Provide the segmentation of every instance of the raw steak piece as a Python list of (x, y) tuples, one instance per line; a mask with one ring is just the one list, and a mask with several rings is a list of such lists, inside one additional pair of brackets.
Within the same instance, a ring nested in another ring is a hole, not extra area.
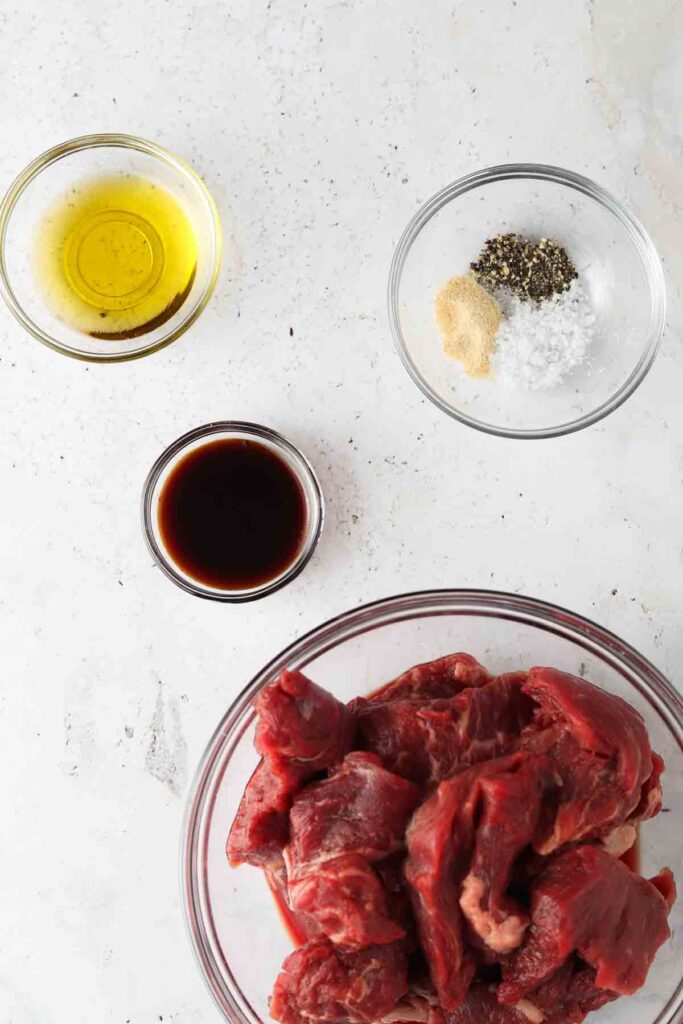
[(381, 704), (401, 700), (414, 700), (421, 703), (431, 699), (452, 697), (465, 688), (480, 686), (489, 681), (491, 677), (485, 668), (478, 663), (473, 657), (465, 653), (457, 653), (415, 666), (382, 687), (366, 698), (360, 698), (352, 703), (353, 708), (359, 703)]
[[(513, 940), (520, 941), (524, 926), (523, 916), (504, 896), (514, 855), (530, 842), (537, 823), (533, 814), (540, 806), (540, 794), (546, 783), (543, 761), (521, 752), (506, 757), (492, 760), (462, 772), (443, 782), (414, 815), (407, 833), (408, 858), (406, 868), (420, 940), (441, 1005), (445, 1010), (455, 1010), (461, 1005), (474, 974), (476, 962), (474, 952), (466, 939), (465, 921), (460, 902), (463, 895), (468, 916), (489, 939), (508, 948)], [(500, 836), (507, 827), (512, 829), (510, 840), (501, 845), (499, 862), (491, 845), (494, 832)], [(502, 821), (496, 817), (504, 790), (513, 795), (517, 803), (506, 808)], [(489, 873), (485, 878), (473, 874), (467, 890), (463, 892), (463, 882), (470, 876), (473, 852), (480, 871)], [(478, 823), (483, 825), (480, 848), (477, 855)], [(515, 916), (512, 925), (506, 922), (505, 913)], [(508, 777), (520, 773), (518, 784)]]
[(463, 882), (460, 906), (472, 929), (488, 948), (499, 954), (508, 953), (520, 944), (528, 922), (527, 913), (506, 894), (516, 860), (532, 839), (542, 813), (542, 801), (549, 782), (551, 767), (546, 758), (526, 758), (516, 769), (479, 778), (477, 784), (480, 794), (480, 809), (474, 848), (469, 871)]
[(311, 941), (288, 956), (276, 981), (270, 1003), (270, 1016), (284, 1024), (301, 1024), (307, 1022), (328, 1022), (332, 1024), (370, 1024), (390, 1013), (408, 990), (406, 955), (401, 943), (370, 947), (354, 952), (344, 952), (325, 939)]
[(497, 993), (501, 1001), (514, 1004), (531, 993), (554, 974), (575, 951), (595, 969), (595, 987), (621, 994), (632, 994), (643, 984), (656, 951), (669, 935), (667, 917), (675, 891), (668, 868), (651, 882), (634, 874), (627, 866), (598, 847), (585, 844), (556, 854), (531, 888), (531, 924), (524, 946), (503, 963), (503, 979)]
[(328, 778), (310, 784), (296, 795), (290, 811), (290, 841), (286, 853), (291, 875), (297, 874), (321, 861), (340, 854), (352, 852), (360, 854), (369, 861), (379, 860), (403, 849), (407, 823), (420, 798), (420, 792), (414, 784), (386, 770), (376, 756), (370, 753), (354, 752), (348, 754), (338, 769)]
[(404, 700), (383, 704), (368, 703), (356, 706), (358, 745), (377, 754), (386, 768), (423, 786), (436, 784), (462, 768), (505, 753), (518, 744), (520, 730), (531, 721), (534, 704), (522, 691), (525, 673), (501, 676), (474, 688), (467, 688), (451, 699), (437, 699), (424, 703)]
[(295, 769), (306, 779), (339, 763), (352, 746), (354, 725), (353, 717), (348, 708), (329, 693), (297, 671), (283, 670), (278, 678), (262, 691), (255, 703), (255, 709), (259, 717), (254, 741), (257, 752), (268, 761), (274, 769), (281, 764)]
[(254, 745), (263, 758), (246, 787), (228, 838), (226, 854), (233, 867), (245, 862), (261, 866), (277, 860), (288, 836), (288, 813), (292, 798), (302, 784), (318, 772), (339, 763), (352, 744), (354, 727), (353, 717), (346, 707), (299, 672), (283, 671), (274, 682), (264, 689), (254, 705), (259, 718)]
[(567, 842), (603, 836), (624, 822), (639, 806), (642, 789), (653, 773), (653, 761), (646, 730), (640, 715), (620, 698), (604, 691), (585, 680), (550, 668), (531, 668), (522, 690), (538, 704), (534, 722), (526, 732), (523, 743), (530, 750), (545, 750), (554, 758), (560, 783), (555, 812), (536, 844), (537, 852), (549, 854)]
[(236, 866), (245, 862), (261, 866), (277, 861), (288, 838), (288, 812), (293, 794), (298, 784), (297, 776), (275, 775), (265, 761), (261, 760), (246, 787), (229, 834), (226, 852), (231, 865)]
[(347, 755), (341, 766), (327, 779), (309, 785), (295, 797), (290, 814), (290, 841), (284, 851), (288, 872), (290, 905), (294, 911), (309, 914), (330, 939), (340, 945), (358, 946), (395, 941), (406, 933), (390, 918), (383, 886), (370, 865), (403, 849), (406, 825), (419, 800), (419, 790), (411, 783), (385, 770), (375, 755), (355, 752)]
[(288, 888), (289, 903), (295, 915), (306, 915), (332, 943), (346, 947), (357, 948), (393, 942), (404, 937), (406, 933), (402, 927), (390, 918), (385, 891), (380, 880), (363, 856), (352, 852), (317, 863), (314, 869), (301, 877), (289, 881)]

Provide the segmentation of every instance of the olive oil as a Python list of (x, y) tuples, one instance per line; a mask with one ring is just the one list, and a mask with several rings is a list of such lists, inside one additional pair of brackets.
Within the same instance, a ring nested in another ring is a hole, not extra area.
[(178, 200), (162, 186), (144, 178), (132, 176), (107, 176), (87, 180), (67, 194), (50, 210), (40, 226), (36, 240), (35, 258), (40, 288), (54, 313), (74, 328), (93, 337), (115, 339), (138, 337), (162, 325), (173, 316), (189, 295), (196, 271), (197, 243), (191, 221)]

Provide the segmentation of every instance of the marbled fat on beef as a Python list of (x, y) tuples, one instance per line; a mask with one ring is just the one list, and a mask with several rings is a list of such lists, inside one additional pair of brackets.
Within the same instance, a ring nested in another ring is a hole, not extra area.
[(402, 850), (407, 823), (420, 798), (419, 789), (411, 783), (385, 770), (375, 755), (355, 751), (349, 754), (329, 778), (308, 785), (294, 799), (290, 813), (290, 843), (283, 849), (289, 880), (288, 888), (291, 908), (296, 912), (310, 915), (325, 934), (338, 945), (357, 947), (394, 941), (405, 935), (404, 929), (390, 918), (384, 887), (371, 865)]
[(515, 673), (480, 682), (478, 686), (465, 689), (454, 697), (434, 699), (418, 702), (411, 699), (396, 700), (385, 703), (357, 703), (357, 745), (377, 754), (388, 769), (423, 786), (433, 786), (465, 767), (506, 753), (518, 745), (521, 730), (531, 721), (534, 708), (533, 701), (522, 691), (526, 673)]

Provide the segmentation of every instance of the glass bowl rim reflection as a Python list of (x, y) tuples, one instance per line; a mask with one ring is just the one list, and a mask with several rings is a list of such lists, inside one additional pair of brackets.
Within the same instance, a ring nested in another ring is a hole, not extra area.
[[(436, 615), (468, 615), (509, 620), (563, 637), (594, 653), (634, 686), (658, 715), (683, 751), (683, 698), (659, 670), (621, 638), (587, 618), (556, 605), (533, 598), (499, 591), (468, 589), (439, 589), (413, 592), (382, 599), (355, 608), (326, 621), (285, 647), (247, 684), (228, 709), (206, 746), (190, 788), (183, 824), (180, 858), (180, 881), (185, 922), (196, 961), (218, 1008), (232, 1024), (262, 1024), (233, 974), (216, 940), (210, 905), (206, 905), (204, 861), (209, 833), (204, 823), (211, 814), (218, 789), (238, 744), (255, 717), (252, 702), (260, 690), (285, 667), (304, 669), (309, 662), (354, 637), (389, 624)], [(666, 1005), (650, 1024), (673, 1024), (674, 1014), (683, 1006), (683, 974)]]
[[(0, 293), (10, 311), (27, 332), (54, 351), (82, 361), (105, 363), (123, 362), (143, 357), (166, 347), (186, 332), (206, 307), (213, 293), (220, 269), (222, 248), (222, 232), (217, 208), (211, 193), (198, 173), (187, 163), (166, 148), (140, 137), (123, 133), (97, 133), (77, 137), (52, 147), (36, 157), (17, 175), (0, 201)], [(48, 333), (28, 315), (14, 293), (9, 275), (6, 250), (7, 232), (11, 217), (17, 203), (26, 189), (43, 171), (54, 163), (75, 153), (99, 148), (121, 149), (137, 151), (162, 161), (181, 177), (188, 181), (199, 194), (206, 206), (211, 224), (211, 250), (207, 257), (211, 264), (210, 275), (196, 303), (170, 331), (152, 343), (140, 346), (129, 352), (101, 353), (75, 349)]]
[[(141, 505), (141, 523), (147, 546), (156, 564), (169, 579), (182, 589), (194, 596), (226, 603), (244, 603), (262, 598), (284, 587), (300, 574), (312, 558), (323, 530), (325, 515), (324, 500), (320, 484), (312, 465), (300, 449), (274, 429), (247, 421), (230, 420), (212, 422), (192, 429), (179, 437), (166, 448), (153, 463), (143, 486)], [(288, 466), (295, 465), (294, 472), (304, 493), (312, 500), (307, 526), (308, 536), (291, 563), (282, 574), (260, 586), (244, 590), (223, 590), (209, 587), (180, 573), (157, 538), (154, 513), (152, 505), (157, 483), (169, 465), (180, 460), (183, 454), (198, 441), (209, 443), (220, 435), (244, 436), (272, 447), (283, 454)]]
[[(488, 167), (468, 174), (445, 186), (424, 203), (411, 219), (398, 241), (390, 267), (387, 296), (389, 322), (396, 349), (405, 368), (422, 393), (447, 415), (470, 427), (497, 436), (518, 439), (540, 439), (561, 436), (577, 431), (596, 423), (616, 409), (632, 395), (652, 367), (660, 346), (666, 315), (666, 290), (663, 269), (656, 249), (643, 225), (625, 206), (605, 189), (584, 175), (552, 165), (532, 163), (512, 163)], [(639, 257), (647, 280), (650, 303), (650, 323), (646, 342), (638, 362), (622, 385), (607, 399), (596, 408), (582, 416), (554, 426), (529, 429), (510, 428), (484, 422), (457, 409), (435, 391), (416, 366), (403, 333), (399, 309), (399, 293), (403, 269), (413, 244), (424, 227), (448, 203), (478, 187), (514, 179), (540, 180), (560, 185), (584, 194), (614, 215), (625, 229)]]

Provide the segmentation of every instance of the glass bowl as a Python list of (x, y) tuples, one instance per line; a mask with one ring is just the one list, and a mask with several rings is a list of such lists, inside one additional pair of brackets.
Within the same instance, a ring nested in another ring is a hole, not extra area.
[[(312, 557), (323, 529), (324, 519), (324, 503), (321, 489), (313, 468), (301, 451), (284, 437), (272, 429), (252, 423), (237, 421), (221, 421), (198, 427), (178, 438), (162, 453), (151, 468), (143, 488), (141, 514), (144, 536), (152, 556), (165, 575), (180, 587), (192, 595), (219, 601), (235, 603), (251, 601), (265, 596), (283, 587), (300, 574)], [(178, 463), (189, 451), (202, 447), (208, 442), (222, 439), (252, 440), (274, 451), (286, 464), (295, 475), (301, 487), (306, 507), (306, 522), (304, 536), (297, 554), (279, 575), (258, 586), (244, 589), (222, 589), (199, 582), (187, 573), (176, 563), (164, 544), (159, 526), (158, 511), (159, 500), (165, 481)]]
[[(219, 271), (221, 251), (221, 229), (217, 211), (211, 195), (198, 175), (178, 157), (154, 143), (125, 134), (96, 134), (77, 138), (49, 150), (38, 157), (15, 179), (0, 204), (0, 290), (10, 310), (27, 331), (54, 350), (79, 359), (102, 362), (114, 362), (136, 358), (158, 350), (182, 335), (205, 308), (212, 293)], [(52, 310), (37, 279), (34, 249), (39, 228), (56, 203), (74, 188), (92, 179), (109, 176), (137, 176), (161, 186), (178, 200), (190, 222), (196, 239), (197, 266), (188, 294), (175, 313), (159, 325), (137, 337), (112, 339), (94, 337), (69, 325)]]
[[(389, 319), (395, 343), (405, 367), (422, 392), (447, 414), (467, 425), (496, 435), (518, 438), (541, 438), (561, 435), (591, 425), (613, 411), (633, 393), (650, 369), (659, 347), (665, 316), (665, 286), (661, 265), (654, 246), (640, 223), (609, 193), (585, 177), (559, 168), (532, 164), (513, 164), (484, 169), (460, 179), (435, 194), (415, 215), (399, 240), (391, 266), (388, 290)], [(477, 379), (466, 376), (459, 363), (444, 354), (433, 311), (436, 292), (449, 278), (466, 272), (487, 238), (508, 231), (533, 238), (548, 237), (564, 245), (577, 270), (595, 317), (595, 336), (585, 361), (573, 370), (562, 383), (548, 390), (507, 389), (493, 378)]]
[[(183, 900), (191, 940), (201, 971), (218, 1006), (230, 1024), (258, 1024), (269, 1019), (267, 997), (291, 944), (261, 871), (247, 865), (230, 870), (225, 857), (225, 841), (243, 790), (258, 760), (252, 745), (254, 730), (253, 698), (285, 667), (302, 669), (343, 701), (366, 694), (412, 665), (458, 650), (469, 651), (495, 673), (543, 664), (581, 674), (631, 703), (644, 717), (653, 746), (665, 759), (664, 812), (641, 828), (641, 871), (650, 876), (667, 864), (683, 883), (683, 852), (680, 841), (683, 806), (683, 703), (668, 681), (650, 663), (619, 638), (591, 622), (558, 607), (515, 595), (485, 591), (443, 590), (398, 596), (354, 609), (318, 627), (277, 655), (246, 687), (219, 723), (198, 768), (187, 807), (181, 863)], [(645, 986), (636, 996), (610, 1004), (588, 1019), (607, 1024), (672, 1024), (683, 1005), (683, 897), (679, 897), (669, 917), (673, 935), (658, 953)]]

